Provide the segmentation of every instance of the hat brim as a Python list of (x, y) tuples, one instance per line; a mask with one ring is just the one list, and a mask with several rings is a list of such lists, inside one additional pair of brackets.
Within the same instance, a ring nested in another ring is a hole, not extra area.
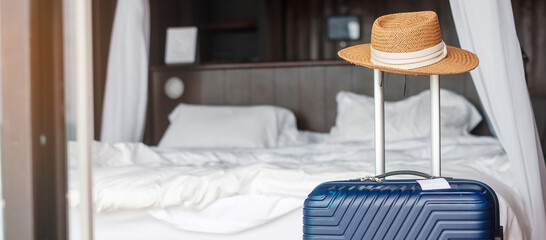
[(442, 75), (464, 73), (472, 70), (476, 68), (479, 62), (478, 58), (475, 54), (465, 50), (447, 45), (447, 56), (439, 62), (423, 67), (412, 69), (400, 69), (382, 66), (373, 64), (370, 60), (370, 43), (353, 46), (343, 49), (338, 52), (338, 55), (345, 60), (354, 64), (384, 71), (401, 74), (424, 75)]

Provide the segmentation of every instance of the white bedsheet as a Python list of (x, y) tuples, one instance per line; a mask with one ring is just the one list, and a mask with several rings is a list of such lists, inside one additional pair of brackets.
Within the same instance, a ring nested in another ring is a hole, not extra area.
[[(269, 222), (300, 207), (306, 196), (319, 182), (360, 177), (374, 174), (373, 142), (362, 143), (319, 143), (302, 146), (271, 149), (226, 150), (186, 149), (163, 149), (151, 148), (141, 144), (113, 144), (95, 143), (94, 178), (94, 196), (95, 210), (99, 212), (112, 212), (125, 209), (148, 209), (151, 215), (177, 228), (191, 231), (219, 233), (237, 233)], [(501, 223), (505, 228), (505, 239), (522, 239), (522, 231), (529, 231), (526, 217), (523, 213), (521, 205), (521, 195), (510, 172), (510, 165), (502, 148), (496, 139), (488, 137), (463, 136), (442, 139), (442, 163), (444, 176), (475, 179), (485, 182), (495, 190), (500, 199)], [(429, 172), (429, 139), (414, 139), (387, 143), (386, 149), (387, 171), (407, 169)], [(77, 206), (77, 199), (75, 189), (71, 187), (70, 205)], [(252, 202), (252, 197), (265, 211), (257, 211), (245, 203)], [(183, 220), (200, 216), (195, 222)], [(228, 219), (234, 219), (235, 224), (227, 225)], [(226, 206), (232, 206), (231, 210), (221, 211)], [(300, 234), (293, 239), (301, 238)], [(240, 203), (238, 207), (234, 202)]]
[[(272, 220), (266, 224), (237, 233), (227, 234), (220, 234), (189, 231), (178, 229), (171, 226), (150, 216), (146, 210), (134, 210), (104, 213), (95, 215), (94, 220), (94, 239), (99, 240), (258, 240), (297, 240), (302, 238), (302, 213), (300, 208), (276, 219)], [(79, 217), (77, 209), (72, 208), (70, 212), (70, 225), (71, 229), (70, 234), (70, 239), (79, 239), (80, 233), (77, 218)]]

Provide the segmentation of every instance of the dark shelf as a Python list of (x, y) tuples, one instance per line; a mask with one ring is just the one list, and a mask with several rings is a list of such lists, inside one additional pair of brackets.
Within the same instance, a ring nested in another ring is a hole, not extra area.
[(282, 62), (274, 62), (246, 63), (224, 63), (218, 64), (214, 63), (204, 64), (177, 64), (169, 65), (151, 66), (150, 69), (152, 71), (176, 71), (181, 69), (188, 70), (210, 70), (233, 69), (263, 68), (284, 67), (291, 67), (314, 66), (341, 65), (350, 65), (350, 63), (345, 61), (339, 60), (332, 60), (328, 61), (304, 61)]
[(253, 30), (257, 29), (257, 23), (252, 21), (247, 21), (243, 22), (222, 22), (203, 24), (202, 24), (197, 27), (201, 30)]

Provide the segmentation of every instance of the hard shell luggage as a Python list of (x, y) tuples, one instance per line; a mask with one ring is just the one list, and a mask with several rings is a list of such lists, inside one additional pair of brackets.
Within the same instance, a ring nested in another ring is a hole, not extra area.
[[(375, 79), (375, 120), (376, 176), (350, 180), (326, 182), (316, 187), (309, 195), (304, 204), (303, 217), (303, 239), (433, 239), (502, 239), (503, 230), (499, 223), (499, 212), (496, 194), (490, 187), (483, 183), (472, 180), (445, 178), (440, 178), (440, 124), (439, 75), (431, 75), (431, 125), (433, 176), (424, 173), (412, 171), (398, 171), (385, 174), (384, 143), (384, 123), (383, 72), (375, 69)], [(415, 180), (385, 180), (386, 176), (401, 175), (416, 175), (423, 178)], [(438, 182), (445, 185), (446, 180), (449, 188), (437, 187), (432, 186), (431, 190), (426, 186)], [(416, 180), (425, 180), (421, 184)]]

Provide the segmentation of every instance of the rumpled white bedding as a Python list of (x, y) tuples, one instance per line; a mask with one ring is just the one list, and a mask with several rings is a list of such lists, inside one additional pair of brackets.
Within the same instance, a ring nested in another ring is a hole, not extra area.
[[(374, 174), (374, 154), (373, 142), (341, 143), (322, 142), (284, 148), (223, 150), (215, 149), (160, 149), (132, 143), (114, 144), (94, 143), (94, 155), (93, 192), (95, 211), (108, 212), (126, 209), (148, 209), (151, 215), (183, 230), (219, 233), (233, 233), (260, 225), (301, 207), (306, 196), (316, 185), (326, 181), (361, 177)], [(529, 231), (526, 217), (522, 209), (520, 192), (515, 187), (515, 180), (510, 171), (510, 165), (502, 148), (495, 138), (468, 136), (442, 138), (442, 172), (444, 176), (473, 179), (485, 182), (495, 190), (500, 200), (501, 222), (505, 229), (505, 239), (523, 239), (522, 231)], [(429, 138), (389, 142), (386, 146), (387, 171), (407, 169), (429, 172), (430, 167)], [(73, 207), (78, 205), (76, 179), (70, 179), (70, 202)], [(75, 165), (70, 170), (75, 171)]]

